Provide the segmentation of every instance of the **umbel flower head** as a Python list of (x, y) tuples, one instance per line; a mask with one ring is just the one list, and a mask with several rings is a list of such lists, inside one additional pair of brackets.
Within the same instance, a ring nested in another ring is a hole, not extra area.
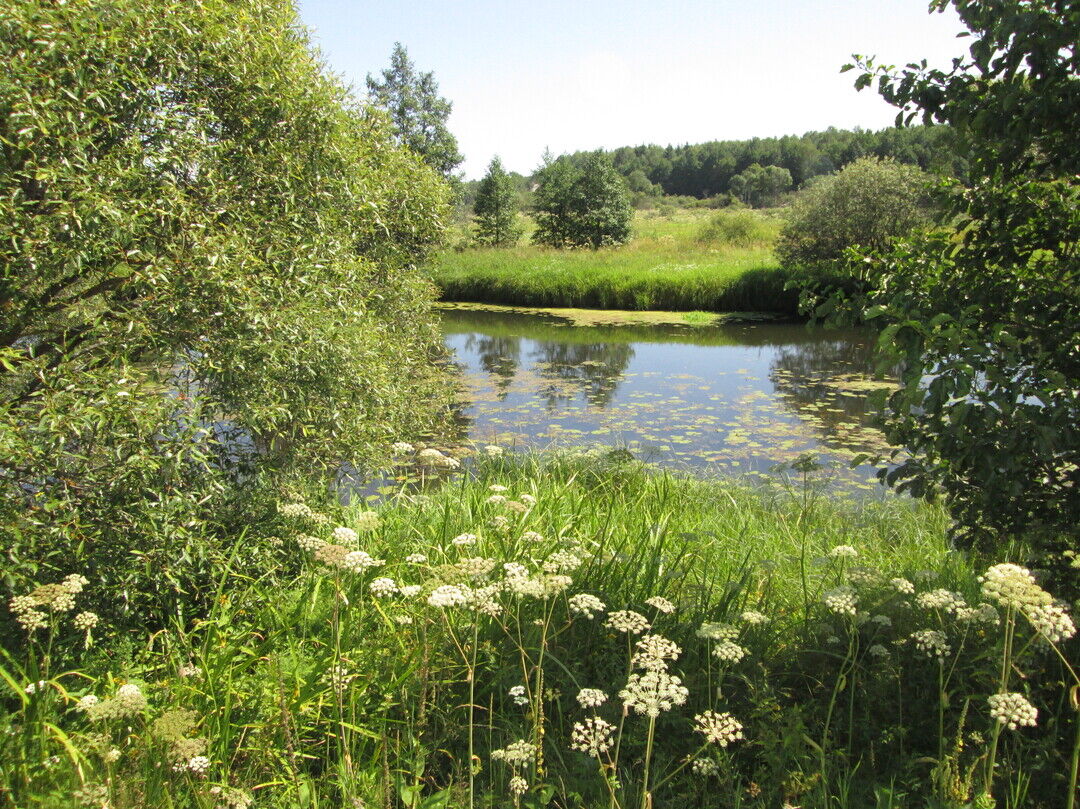
[(1052, 601), (1051, 595), (1040, 587), (1028, 569), (1011, 563), (1004, 563), (991, 566), (981, 578), (983, 596), (1005, 607), (1026, 611), (1032, 608), (1050, 605)]
[(593, 688), (582, 688), (579, 692), (576, 698), (578, 702), (581, 706), (586, 708), (599, 706), (607, 700), (607, 696), (602, 690)]
[(999, 723), (1013, 730), (1021, 726), (1029, 726), (1034, 727), (1037, 723), (1038, 710), (1021, 693), (1000, 693), (988, 697), (991, 717)]
[(736, 642), (729, 640), (721, 640), (713, 647), (712, 654), (723, 662), (732, 663), (736, 663), (743, 659), (747, 654), (747, 650)]
[(527, 764), (536, 757), (537, 745), (523, 740), (518, 740), (508, 745), (504, 748), (492, 751), (491, 756), (492, 760), (501, 760), (515, 767)]
[(681, 648), (671, 640), (655, 634), (644, 636), (635, 643), (636, 651), (632, 659), (632, 667), (650, 670), (667, 670), (667, 660), (676, 660), (682, 652)]
[(605, 609), (605, 604), (599, 598), (594, 595), (582, 593), (569, 597), (568, 604), (570, 611), (577, 614), (581, 614), (590, 619), (597, 613), (602, 613)]
[(936, 657), (941, 659), (950, 654), (951, 648), (943, 632), (936, 630), (921, 630), (913, 633), (911, 639), (915, 645), (916, 649), (928, 657)]
[(733, 742), (743, 739), (743, 725), (728, 712), (720, 713), (708, 710), (695, 716), (695, 730), (703, 734), (708, 742), (717, 744), (724, 748)]
[(596, 758), (611, 748), (613, 741), (614, 726), (599, 717), (590, 717), (583, 721), (574, 724), (571, 736), (571, 748), (575, 750)]
[(827, 609), (836, 614), (854, 617), (857, 611), (857, 595), (852, 587), (844, 585), (825, 592), (823, 596), (823, 601)]
[(737, 627), (723, 623), (705, 623), (696, 631), (697, 636), (704, 639), (719, 641), (733, 641), (737, 639), (739, 635), (739, 630)]
[(639, 613), (629, 610), (621, 610), (609, 613), (608, 618), (604, 625), (612, 629), (630, 634), (639, 634), (650, 629), (651, 625), (645, 617)]
[(640, 674), (632, 673), (629, 677), (626, 687), (618, 693), (627, 709), (655, 718), (663, 711), (671, 710), (675, 706), (684, 704), (689, 694), (688, 689), (682, 686), (680, 677), (671, 675), (664, 671), (652, 670)]

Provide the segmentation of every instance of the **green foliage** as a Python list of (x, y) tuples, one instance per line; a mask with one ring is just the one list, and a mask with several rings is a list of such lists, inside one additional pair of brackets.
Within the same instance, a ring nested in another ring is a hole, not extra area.
[(747, 248), (773, 245), (777, 238), (777, 225), (748, 210), (722, 210), (709, 218), (700, 228), (695, 237), (699, 243), (712, 246), (731, 246)]
[(834, 176), (823, 178), (802, 192), (790, 211), (776, 247), (776, 256), (787, 269), (805, 271), (806, 283), (816, 289), (824, 275), (830, 283), (838, 283), (844, 271), (842, 259), (849, 248), (858, 246), (868, 250), (879, 250), (888, 246), (893, 239), (910, 234), (915, 228), (928, 223), (928, 176), (917, 168), (888, 160), (864, 158), (850, 164)]
[(390, 437), (433, 429), (448, 393), (431, 363), (441, 340), (429, 314), (430, 288), (413, 267), (441, 235), (447, 189), (439, 177), (407, 151), (393, 147), (386, 125), (360, 110), (340, 85), (320, 72), (286, 0), (181, 2), (170, 0), (103, 0), (69, 4), (16, 0), (0, 8), (0, 140), (0, 518), (5, 584), (75, 572), (93, 576), (113, 618), (162, 614), (206, 593), (223, 552), (209, 539), (266, 508), (259, 488), (279, 486), (287, 475), (365, 460)]
[(455, 138), (445, 126), (452, 109), (452, 103), (438, 95), (438, 86), (431, 71), (418, 74), (405, 49), (398, 41), (392, 51), (390, 68), (383, 70), (381, 83), (369, 74), (366, 79), (367, 89), (374, 103), (388, 112), (396, 141), (422, 157), (423, 161), (449, 179), (463, 159)]
[[(636, 193), (644, 192), (644, 181), (659, 187), (661, 194), (701, 199), (725, 199), (736, 190), (732, 188), (733, 179), (756, 164), (766, 170), (771, 166), (788, 171), (794, 188), (802, 188), (813, 178), (834, 173), (855, 160), (865, 157), (891, 158), (936, 174), (964, 178), (966, 169), (964, 153), (955, 146), (952, 130), (947, 126), (916, 126), (904, 128), (892, 127), (878, 131), (829, 129), (800, 135), (775, 138), (756, 138), (740, 141), (718, 141), (680, 146), (646, 145), (613, 149), (609, 154), (616, 168), (628, 181)], [(578, 165), (589, 155), (588, 151), (568, 155)]]
[(630, 239), (632, 212), (624, 181), (614, 169), (609, 159), (600, 151), (587, 156), (580, 168), (564, 157), (553, 161), (545, 157), (545, 165), (537, 174), (538, 184), (534, 204), (537, 227), (533, 235), (534, 244), (558, 247), (590, 247), (594, 249), (626, 243)]
[(775, 204), (780, 194), (791, 189), (793, 183), (790, 171), (785, 168), (772, 165), (764, 167), (754, 162), (742, 172), (732, 177), (729, 186), (729, 192), (743, 202), (754, 207), (764, 207)]
[[(10, 730), (0, 736), (0, 788), (14, 806), (70, 807), (74, 790), (94, 788), (114, 808), (220, 806), (246, 794), (267, 807), (378, 805), (429, 807), (511, 806), (508, 780), (517, 769), (529, 783), (520, 805), (610, 806), (604, 775), (615, 778), (619, 807), (639, 807), (646, 770), (654, 806), (707, 806), (717, 793), (736, 795), (746, 809), (774, 809), (785, 801), (809, 809), (862, 809), (885, 789), (917, 806), (962, 806), (972, 801), (972, 772), (981, 791), (992, 745), (1000, 763), (996, 793), (1003, 800), (1014, 772), (1032, 781), (1024, 809), (1060, 809), (1069, 786), (1068, 669), (1019, 610), (978, 606), (984, 561), (948, 550), (944, 511), (904, 498), (847, 504), (816, 496), (814, 485), (760, 489), (651, 471), (621, 450), (540, 456), (493, 455), (448, 484), (388, 498), (374, 519), (365, 506), (298, 507), (298, 491), (218, 568), (221, 591), (204, 612), (173, 617), (168, 632), (133, 632), (131, 645), (109, 625), (96, 625), (89, 648), (65, 611), (0, 661), (0, 718)], [(638, 611), (650, 630), (680, 647), (666, 667), (688, 692), (659, 712), (656, 722), (623, 706), (637, 635), (618, 630), (612, 612)], [(1003, 680), (1038, 708), (1038, 725), (1009, 731), (993, 721), (987, 700)], [(622, 741), (603, 762), (569, 748), (575, 725), (591, 715), (611, 723)], [(745, 736), (721, 747), (695, 732), (694, 716), (709, 710), (731, 713)], [(518, 739), (540, 745), (542, 758), (515, 768), (491, 755)], [(428, 601), (439, 586), (470, 594), (466, 602), (442, 608)], [(342, 567), (340, 550), (356, 548), (380, 561), (372, 567)], [(590, 616), (572, 611), (570, 597), (591, 594), (606, 606)], [(586, 709), (577, 700), (581, 688), (601, 689), (607, 701)], [(262, 559), (246, 561), (240, 548), (255, 540), (270, 549)], [(683, 766), (692, 756), (714, 762), (711, 776)], [(420, 456), (407, 450), (395, 472), (409, 476)], [(76, 611), (99, 585), (92, 582), (76, 595)], [(1057, 643), (1066, 660), (1074, 659), (1074, 640)], [(492, 497), (492, 485), (506, 486), (506, 503)]]
[(478, 244), (495, 247), (506, 247), (515, 245), (522, 233), (522, 228), (519, 222), (515, 191), (512, 178), (504, 171), (499, 158), (495, 157), (490, 164), (486, 175), (481, 181), (477, 189), (473, 209), (476, 219), (474, 223), (475, 239)]
[[(916, 63), (897, 73), (885, 67), (877, 71), (879, 92), (901, 110), (897, 120), (910, 121), (914, 116), (949, 124), (969, 152), (973, 185), (953, 188), (952, 205), (956, 237), (931, 236), (906, 243), (869, 265), (870, 293), (856, 304), (885, 327), (881, 343), (899, 348), (906, 362), (905, 387), (888, 401), (890, 439), (913, 449), (913, 456), (887, 475), (889, 482), (924, 497), (943, 492), (956, 520), (956, 532), (968, 541), (998, 542), (1010, 535), (1028, 534), (1075, 548), (1080, 522), (1080, 253), (1080, 91), (1077, 14), (1073, 5), (1049, 0), (994, 2), (957, 0), (954, 6), (971, 32), (969, 55), (942, 72)], [(856, 86), (872, 84), (875, 65), (866, 60)]]

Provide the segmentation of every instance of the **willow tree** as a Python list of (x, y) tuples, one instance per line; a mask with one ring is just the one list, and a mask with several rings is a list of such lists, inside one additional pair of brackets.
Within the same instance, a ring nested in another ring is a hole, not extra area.
[(128, 594), (117, 603), (132, 611), (171, 577), (176, 593), (196, 587), (214, 552), (207, 538), (258, 501), (249, 496), (256, 483), (372, 459), (397, 436), (431, 430), (447, 394), (431, 361), (441, 343), (429, 311), (431, 292), (414, 267), (442, 232), (446, 184), (414, 154), (395, 146), (387, 122), (362, 110), (341, 85), (321, 71), (287, 0), (88, 0), (78, 3), (14, 0), (0, 7), (0, 274), (0, 527), (9, 575), (85, 572)]

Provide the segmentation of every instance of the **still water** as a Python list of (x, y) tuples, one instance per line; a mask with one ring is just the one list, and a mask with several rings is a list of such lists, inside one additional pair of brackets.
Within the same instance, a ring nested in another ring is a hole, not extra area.
[(877, 488), (871, 466), (848, 468), (854, 455), (888, 450), (882, 434), (872, 427), (867, 397), (875, 390), (891, 388), (891, 380), (873, 377), (873, 338), (868, 332), (828, 330), (799, 324), (753, 323), (693, 326), (676, 322), (643, 323), (607, 313), (556, 314), (558, 310), (542, 312), (464, 305), (442, 311), (445, 340), (462, 369), (463, 385), (460, 417), (471, 440), (517, 448), (599, 444), (626, 447), (639, 457), (669, 466), (727, 473), (762, 474), (807, 452), (831, 469), (837, 480), (862, 488)]

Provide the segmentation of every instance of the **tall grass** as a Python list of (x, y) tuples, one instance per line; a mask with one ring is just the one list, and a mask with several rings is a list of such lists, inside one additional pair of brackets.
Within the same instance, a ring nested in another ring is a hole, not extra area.
[[(1004, 807), (1063, 807), (1075, 717), (1068, 705), (1068, 648), (1038, 640), (1018, 611), (983, 607), (980, 618), (959, 619), (960, 603), (978, 604), (982, 560), (947, 548), (944, 512), (895, 497), (883, 502), (842, 502), (822, 497), (811, 481), (755, 488), (652, 471), (617, 451), (570, 456), (494, 457), (423, 492), (405, 488), (371, 512), (366, 505), (309, 507), (287, 496), (277, 525), (256, 526), (233, 547), (208, 613), (165, 615), (158, 631), (102, 626), (72, 631), (68, 608), (38, 603), (49, 623), (6, 652), (0, 672), (9, 731), (0, 738), (4, 796), (13, 806), (87, 806), (298, 807), (677, 807), (705, 805), (719, 794), (729, 806), (821, 808), (900, 805), (901, 795), (958, 807), (988, 788)], [(987, 694), (1022, 690), (1040, 709), (1037, 728), (1004, 731), (987, 713)], [(431, 450), (418, 458), (426, 468), (455, 465)], [(661, 683), (667, 703), (641, 713), (658, 694), (646, 682)], [(585, 593), (604, 603), (587, 616)], [(599, 689), (608, 699), (581, 696), (581, 688)], [(634, 630), (651, 623), (652, 642)]]
[(446, 252), (436, 260), (432, 273), (443, 300), (555, 307), (582, 307), (641, 310), (650, 309), (724, 311), (767, 311), (794, 314), (797, 296), (784, 289), (787, 277), (770, 253), (776, 230), (774, 222), (749, 211), (715, 213), (711, 219), (690, 211), (671, 219), (639, 215), (635, 222), (635, 237), (627, 246), (597, 250), (557, 250), (524, 245), (509, 249), (472, 248)]

